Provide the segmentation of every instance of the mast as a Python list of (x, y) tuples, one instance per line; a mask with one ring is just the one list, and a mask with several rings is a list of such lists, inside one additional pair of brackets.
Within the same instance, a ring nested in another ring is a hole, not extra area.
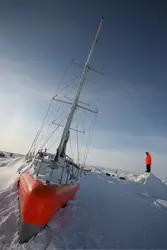
[(75, 111), (76, 110), (78, 101), (83, 87), (84, 82), (86, 78), (86, 75), (89, 69), (89, 64), (91, 60), (96, 42), (97, 42), (99, 35), (103, 22), (104, 18), (102, 17), (94, 40), (89, 53), (85, 64), (81, 75), (79, 83), (77, 89), (76, 94), (71, 107), (66, 123), (63, 131), (59, 146), (58, 145), (57, 154), (55, 158), (56, 161), (65, 149), (69, 136), (69, 134), (70, 128)]

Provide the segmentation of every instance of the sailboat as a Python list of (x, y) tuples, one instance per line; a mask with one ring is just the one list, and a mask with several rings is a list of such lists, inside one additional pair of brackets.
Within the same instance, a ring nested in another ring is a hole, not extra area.
[[(41, 230), (45, 228), (47, 224), (55, 215), (58, 211), (66, 205), (68, 201), (74, 197), (79, 188), (79, 177), (83, 170), (83, 168), (74, 162), (66, 153), (66, 149), (69, 137), (71, 126), (75, 112), (78, 107), (88, 110), (90, 110), (80, 105), (79, 100), (87, 73), (90, 69), (90, 63), (96, 42), (97, 42), (104, 18), (103, 17), (100, 21), (97, 32), (89, 53), (83, 69), (81, 75), (73, 102), (71, 103), (71, 107), (67, 118), (56, 154), (50, 162), (46, 163), (40, 155), (44, 156), (45, 152), (40, 151), (38, 156), (33, 157), (32, 150), (33, 146), (39, 135), (40, 131), (38, 131), (37, 135), (26, 157), (27, 165), (29, 161), (35, 168), (23, 171), (20, 175), (18, 183), (18, 190), (20, 213), (19, 238), (20, 243), (27, 242), (31, 238), (36, 236)], [(40, 175), (40, 169), (50, 170), (49, 176), (44, 180)], [(57, 179), (52, 180), (53, 172), (56, 175)], [(44, 168), (41, 166), (46, 165)]]

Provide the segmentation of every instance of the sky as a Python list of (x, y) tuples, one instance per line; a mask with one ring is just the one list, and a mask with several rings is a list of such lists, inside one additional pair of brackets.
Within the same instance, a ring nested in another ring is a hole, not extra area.
[(166, 14), (167, 6), (166, 1), (103, 0), (90, 1), (86, 0), (63, 0), (7, 1), (1, 0), (0, 5), (0, 115), (0, 149), (22, 153), (27, 152), (41, 123), (51, 99), (69, 63), (73, 59), (82, 65), (85, 61), (102, 15), (106, 18), (103, 25), (92, 62), (92, 67), (104, 71), (101, 83), (91, 83), (88, 94), (91, 101), (98, 94), (100, 99), (98, 116), (90, 147), (87, 163), (93, 165), (102, 165), (107, 167), (133, 170), (141, 172), (145, 170), (145, 151), (150, 151), (153, 158), (153, 164), (152, 168), (154, 173), (162, 176), (167, 175), (166, 159), (167, 155), (167, 118), (166, 114), (167, 104), (167, 75), (166, 71), (167, 59), (167, 39), (166, 28), (167, 18)]

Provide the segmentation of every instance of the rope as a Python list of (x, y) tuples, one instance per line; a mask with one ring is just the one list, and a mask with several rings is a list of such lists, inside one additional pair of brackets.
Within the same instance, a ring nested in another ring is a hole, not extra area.
[(66, 75), (70, 67), (74, 60), (71, 60), (67, 67), (63, 76), (62, 77), (61, 81), (60, 81), (56, 91), (55, 92), (54, 97), (55, 97), (59, 94), (56, 94), (58, 91), (62, 83), (63, 82)]
[(39, 135), (40, 135), (44, 125), (46, 119), (48, 114), (53, 101), (53, 98), (50, 102), (50, 103), (45, 116), (41, 126), (39, 130), (36, 135), (36, 138), (32, 144), (29, 150), (28, 155), (30, 153), (33, 148), (34, 144), (35, 144), (39, 137)]
[(72, 144), (71, 135), (70, 133), (70, 138), (69, 138), (71, 149), (72, 158), (75, 158), (74, 153), (72, 148)]
[[(87, 145), (85, 156), (85, 157), (83, 161), (83, 166), (85, 166), (87, 158), (89, 151), (90, 144), (91, 142), (92, 136), (95, 126), (97, 118), (97, 114), (98, 115), (96, 112), (95, 116), (92, 128), (92, 132), (90, 132), (90, 136), (89, 141)], [(101, 93), (98, 95), (97, 101), (98, 105), (100, 103), (100, 99)], [(102, 87), (104, 85), (103, 82), (104, 78), (103, 80), (103, 76), (102, 75), (101, 82), (100, 80)], [(102, 66), (104, 72), (104, 63)], [(104, 88), (102, 88), (102, 91), (104, 91)]]
[(56, 142), (53, 143), (48, 149), (48, 151), (50, 151), (56, 143), (60, 135), (55, 137)]
[(92, 128), (92, 132), (90, 132), (90, 136), (86, 150), (84, 162), (83, 160), (83, 166), (85, 166), (88, 154), (91, 141), (92, 137), (93, 131), (95, 127), (97, 117), (97, 113), (96, 112), (95, 117)]
[[(41, 133), (44, 126), (45, 124), (46, 126), (46, 119), (48, 115), (54, 99), (52, 98), (50, 102), (49, 106), (46, 112), (46, 114), (44, 118), (41, 126), (37, 133), (33, 142), (28, 152), (28, 154), (30, 153), (39, 137), (39, 136)], [(72, 59), (69, 64), (68, 65), (68, 66), (65, 71), (64, 75), (62, 77), (61, 81), (60, 81), (56, 91), (55, 92), (54, 97), (57, 96), (58, 94), (56, 95), (56, 93), (59, 89), (69, 69), (73, 61)]]
[(65, 120), (67, 116), (60, 122), (61, 123), (57, 125), (57, 126), (48, 138), (40, 148), (41, 150), (43, 148), (53, 135), (60, 126), (64, 120)]
[(79, 164), (79, 144), (78, 131), (78, 122), (77, 124), (78, 120), (77, 109), (76, 110), (76, 131), (77, 129), (76, 133), (77, 147), (77, 164)]

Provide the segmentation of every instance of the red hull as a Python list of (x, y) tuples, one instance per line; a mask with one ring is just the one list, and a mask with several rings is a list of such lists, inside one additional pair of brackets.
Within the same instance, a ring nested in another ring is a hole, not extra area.
[[(21, 220), (20, 241), (23, 242), (27, 241), (31, 237), (43, 228), (48, 222), (58, 211), (61, 208), (68, 202), (68, 200), (72, 199), (74, 195), (77, 191), (80, 185), (76, 184), (67, 184), (59, 186), (55, 184), (51, 184), (47, 185), (43, 183), (43, 182), (39, 180), (35, 180), (33, 176), (26, 172), (21, 174), (20, 179), (18, 185), (19, 200), (20, 204)], [(36, 228), (34, 234), (34, 227)], [(26, 228), (28, 224), (28, 229)], [(28, 233), (27, 235), (26, 230)], [(27, 224), (25, 225), (22, 224)]]
[(1, 153), (0, 152), (0, 157), (2, 157), (6, 158), (5, 154)]

